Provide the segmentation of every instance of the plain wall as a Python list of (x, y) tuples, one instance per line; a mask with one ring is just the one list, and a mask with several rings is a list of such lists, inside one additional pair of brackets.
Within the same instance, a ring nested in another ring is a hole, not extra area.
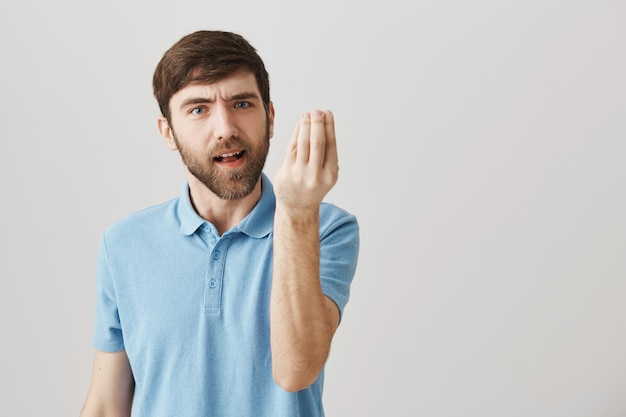
[(269, 71), (277, 124), (266, 171), (273, 178), (299, 114), (317, 107), (335, 111), (341, 167), (339, 183), (326, 198), (359, 216), (363, 246), (351, 297), (327, 366), (325, 400), (327, 416), (622, 417), (626, 414), (626, 90), (626, 4), (622, 1), (343, 1), (292, 2), (284, 1), (56, 1), (4, 2), (0, 15), (1, 223), (0, 295), (2, 416), (77, 416), (87, 391), (91, 371), (96, 253), (100, 235), (108, 225), (129, 213), (176, 196), (184, 178), (178, 155), (166, 149), (156, 129), (158, 109), (151, 91), (151, 73), (164, 51), (184, 34), (200, 29), (224, 29), (241, 33), (261, 52)]

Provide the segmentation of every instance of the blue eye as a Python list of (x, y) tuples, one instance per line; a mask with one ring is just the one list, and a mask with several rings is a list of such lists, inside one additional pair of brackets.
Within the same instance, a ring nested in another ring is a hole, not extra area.
[(196, 107), (191, 110), (191, 113), (195, 115), (200, 115), (204, 113), (204, 109), (200, 107)]
[(250, 103), (248, 102), (237, 102), (235, 105), (236, 108), (241, 109), (245, 109), (249, 107), (250, 105)]

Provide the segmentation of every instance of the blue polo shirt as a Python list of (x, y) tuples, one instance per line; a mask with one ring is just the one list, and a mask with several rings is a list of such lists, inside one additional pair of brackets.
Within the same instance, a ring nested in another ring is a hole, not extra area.
[[(160, 205), (142, 210), (112, 225), (102, 236), (97, 268), (96, 323), (93, 342), (96, 349), (109, 352), (126, 350), (136, 383), (133, 406), (133, 417), (262, 417), (323, 416), (322, 398), (323, 372), (312, 386), (296, 393), (286, 392), (274, 383), (272, 376), (269, 331), (269, 313), (272, 270), (272, 251), (275, 198), (270, 181), (263, 174), (261, 198), (252, 211), (236, 226), (219, 236), (214, 226), (199, 216), (192, 207), (187, 183), (179, 197)], [(358, 225), (354, 216), (332, 204), (322, 203), (320, 208), (321, 282), (323, 292), (335, 302), (342, 313), (349, 297), (349, 288), (355, 272), (359, 245)]]

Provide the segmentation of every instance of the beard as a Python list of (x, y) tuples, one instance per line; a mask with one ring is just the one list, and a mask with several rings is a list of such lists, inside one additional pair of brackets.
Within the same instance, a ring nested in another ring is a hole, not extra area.
[[(258, 145), (252, 145), (240, 137), (233, 137), (220, 143), (207, 156), (200, 155), (181, 143), (172, 128), (173, 137), (177, 146), (183, 162), (191, 174), (203, 184), (212, 192), (219, 197), (226, 200), (234, 200), (244, 198), (252, 192), (260, 177), (269, 151), (269, 123), (266, 122), (265, 137), (261, 140), (254, 141)], [(246, 159), (244, 165), (238, 168), (224, 169), (218, 165), (212, 156), (233, 148), (242, 149)]]

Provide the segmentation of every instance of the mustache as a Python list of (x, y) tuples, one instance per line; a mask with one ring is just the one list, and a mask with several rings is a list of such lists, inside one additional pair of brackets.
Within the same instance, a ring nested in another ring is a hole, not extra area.
[(211, 150), (211, 154), (218, 155), (234, 148), (240, 149), (248, 152), (249, 148), (245, 140), (239, 137), (233, 137), (222, 141)]

